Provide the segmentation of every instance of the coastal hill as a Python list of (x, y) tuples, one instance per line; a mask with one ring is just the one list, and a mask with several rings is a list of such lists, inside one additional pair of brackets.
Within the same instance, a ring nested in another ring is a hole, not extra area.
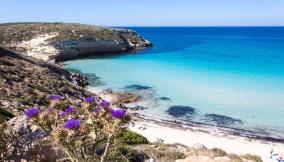
[(91, 25), (64, 23), (6, 23), (4, 24), (0, 24), (0, 47), (8, 49), (14, 52), (30, 56), (47, 61), (60, 61), (79, 57), (105, 53), (115, 53), (141, 49), (152, 46), (152, 43), (138, 35), (135, 31), (126, 29), (121, 29), (109, 28)]
[[(29, 108), (34, 107), (39, 107), (42, 109), (48, 109), (48, 103), (52, 95), (61, 95), (64, 99), (63, 105), (66, 107), (70, 105), (78, 105), (86, 97), (93, 97), (96, 102), (100, 102), (101, 98), (96, 94), (92, 93), (85, 89), (87, 82), (87, 78), (63, 69), (58, 65), (47, 62), (53, 60), (57, 61), (67, 59), (75, 58), (75, 55), (62, 58), (62, 53), (49, 53), (51, 57), (43, 57), (47, 54), (39, 51), (33, 51), (35, 46), (29, 46), (32, 48), (19, 48), (19, 45), (26, 41), (34, 42), (34, 38), (39, 36), (43, 33), (30, 34), (18, 34), (27, 32), (31, 33), (36, 30), (28, 30), (25, 27), (21, 28), (19, 24), (18, 28), (11, 23), (11, 31), (7, 31), (3, 32), (3, 26), (7, 29), (8, 24), (1, 25), (1, 41), (0, 54), (0, 142), (0, 161), (57, 161), (67, 158), (64, 154), (46, 143), (42, 143), (41, 139), (48, 137), (40, 128), (29, 124), (26, 117), (22, 114)], [(189, 147), (179, 144), (165, 144), (161, 141), (156, 143), (149, 143), (145, 137), (133, 132), (124, 129), (116, 138), (117, 148), (109, 154), (109, 161), (125, 161), (142, 162), (151, 159), (162, 162), (166, 161), (173, 162), (190, 162), (194, 161), (205, 162), (228, 162), (232, 161), (245, 162), (261, 162), (260, 156), (248, 155), (241, 155), (229, 154), (222, 150), (215, 148), (208, 149), (203, 146), (198, 144), (193, 147)], [(42, 47), (52, 46), (56, 48), (55, 44), (64, 40), (76, 40), (66, 36), (64, 38), (58, 37), (49, 38), (45, 43), (38, 45)], [(141, 42), (132, 47), (125, 50), (130, 50), (147, 47), (150, 44), (142, 38), (134, 35)], [(110, 35), (100, 37), (100, 40), (110, 40)], [(22, 26), (34, 26), (34, 23), (29, 23)], [(56, 24), (47, 24), (47, 26), (56, 26)], [(11, 47), (13, 41), (17, 46)], [(108, 29), (102, 28), (101, 30), (113, 31)], [(12, 35), (12, 28), (15, 28)], [(64, 24), (59, 24), (59, 26), (64, 26)], [(102, 45), (101, 49), (106, 48)], [(115, 33), (121, 31), (115, 30)], [(103, 51), (97, 51), (99, 54)], [(134, 37), (130, 40), (134, 41)], [(32, 52), (35, 56), (28, 52)], [(46, 50), (46, 47), (41, 49)], [(76, 57), (81, 57), (81, 54)]]

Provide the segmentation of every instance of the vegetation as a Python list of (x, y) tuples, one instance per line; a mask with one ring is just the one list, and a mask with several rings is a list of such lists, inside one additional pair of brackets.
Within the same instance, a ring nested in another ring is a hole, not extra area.
[[(4, 125), (0, 125), (0, 153), (5, 152), (6, 152), (6, 143), (7, 145), (5, 138), (4, 129)], [(0, 156), (1, 158), (1, 153)]]
[(119, 138), (120, 142), (121, 142), (128, 145), (146, 144), (150, 143), (149, 142), (145, 137), (137, 133), (131, 131), (125, 130), (119, 135)]
[(260, 156), (248, 154), (243, 155), (241, 156), (242, 158), (256, 162), (263, 162), (263, 161)]
[(13, 114), (4, 109), (0, 108), (0, 124), (1, 124), (10, 119), (16, 116), (13, 115)]
[(57, 41), (68, 39), (82, 38), (82, 36), (94, 36), (95, 38), (102, 39), (119, 39), (119, 37), (116, 33), (109, 29), (97, 26), (78, 24), (55, 23), (8, 23), (6, 24), (1, 24), (0, 27), (0, 35), (2, 36), (0, 40), (1, 44), (9, 43), (17, 41), (22, 41), (29, 40), (34, 37), (41, 34), (48, 33), (57, 32), (60, 34), (54, 39)]
[[(70, 79), (71, 73), (55, 66), (28, 59), (23, 58), (20, 56), (6, 50), (0, 48), (0, 67), (1, 65), (0, 72), (0, 103), (2, 112), (2, 116), (4, 110), (11, 110), (10, 114), (11, 113), (15, 115), (22, 114), (24, 110), (32, 106), (42, 106), (47, 108), (49, 99), (51, 94), (59, 94), (66, 98), (64, 102), (66, 105), (75, 103), (87, 96), (91, 94), (80, 86)], [(8, 115), (6, 111), (4, 115)]]
[(129, 117), (124, 109), (118, 108), (110, 108), (110, 103), (103, 101), (98, 104), (92, 97), (88, 97), (82, 102), (80, 107), (71, 106), (64, 110), (65, 105), (61, 105), (61, 100), (62, 96), (51, 96), (51, 102), (48, 110), (43, 111), (38, 108), (32, 108), (26, 111), (26, 115), (31, 123), (37, 125), (47, 133), (50, 133), (52, 145), (59, 147), (68, 157), (72, 162), (89, 161), (99, 161), (103, 162), (106, 161), (108, 154), (114, 142), (115, 137), (126, 125), (130, 118)]
[(227, 154), (225, 151), (217, 148), (212, 148), (210, 151), (212, 152), (214, 157), (220, 157), (228, 155)]
[[(101, 40), (115, 40), (119, 42), (125, 42), (127, 38), (134, 44), (145, 40), (133, 31), (130, 32), (127, 30), (114, 29), (97, 26), (71, 23), (60, 23), (57, 22), (53, 23), (10, 23), (0, 24), (0, 47), (7, 48), (15, 51), (16, 46), (18, 42), (30, 40), (35, 37), (42, 34), (51, 33), (57, 33), (57, 35), (49, 40), (50, 44), (55, 45), (62, 42), (66, 40), (94, 40), (92, 39)], [(21, 52), (18, 48), (16, 52)]]

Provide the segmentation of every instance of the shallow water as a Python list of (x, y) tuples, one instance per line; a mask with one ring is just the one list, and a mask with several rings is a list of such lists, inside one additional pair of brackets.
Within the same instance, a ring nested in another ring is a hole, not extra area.
[(272, 135), (277, 134), (284, 138), (284, 28), (215, 28), (132, 28), (154, 43), (155, 47), (142, 51), (123, 55), (100, 58), (93, 57), (65, 62), (65, 69), (79, 70), (84, 74), (92, 76), (93, 80), (91, 87), (98, 89), (111, 88), (118, 91), (131, 91), (144, 96), (144, 103), (139, 104), (149, 109), (141, 110), (145, 113), (161, 117), (208, 123), (236, 128), (245, 128), (249, 130), (261, 130)]

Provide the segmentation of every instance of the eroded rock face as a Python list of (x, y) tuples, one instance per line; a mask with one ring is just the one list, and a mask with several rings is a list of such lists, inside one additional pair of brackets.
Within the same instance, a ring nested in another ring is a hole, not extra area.
[(104, 94), (102, 94), (102, 98), (103, 98), (108, 101), (114, 104), (118, 104), (116, 105), (122, 104), (126, 104), (135, 102), (139, 101), (140, 97), (137, 95), (133, 93), (129, 93), (125, 92), (126, 93), (118, 92), (108, 92)]
[(37, 126), (28, 124), (26, 116), (19, 116), (21, 117), (16, 117), (10, 120), (3, 125), (4, 135), (2, 142), (5, 142), (6, 146), (5, 150), (3, 149), (0, 150), (0, 161), (16, 161), (14, 162), (23, 161), (54, 161), (60, 157), (62, 153), (56, 151), (49, 145), (43, 145), (41, 142), (47, 138), (47, 133), (43, 131)]
[(152, 46), (151, 42), (143, 38), (134, 31), (125, 29), (115, 29), (89, 25), (77, 24), (53, 23), (13, 23), (11, 24), (0, 24), (0, 46), (16, 52), (46, 61), (60, 61), (85, 56), (96, 55), (104, 53), (124, 52), (132, 50), (141, 49)]

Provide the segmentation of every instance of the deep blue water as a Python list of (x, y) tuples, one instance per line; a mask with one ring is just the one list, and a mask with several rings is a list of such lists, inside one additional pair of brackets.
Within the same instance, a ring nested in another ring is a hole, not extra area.
[(65, 68), (79, 70), (87, 75), (94, 74), (99, 77), (102, 84), (92, 84), (91, 86), (97, 89), (111, 88), (118, 91), (131, 91), (143, 95), (146, 102), (139, 104), (149, 109), (141, 111), (144, 113), (166, 118), (187, 120), (208, 123), (215, 125), (227, 126), (235, 128), (242, 128), (262, 130), (272, 134), (276, 133), (284, 137), (284, 27), (161, 27), (130, 27), (141, 35), (154, 43), (154, 47), (146, 50), (115, 56), (100, 58), (93, 57), (65, 62)]

